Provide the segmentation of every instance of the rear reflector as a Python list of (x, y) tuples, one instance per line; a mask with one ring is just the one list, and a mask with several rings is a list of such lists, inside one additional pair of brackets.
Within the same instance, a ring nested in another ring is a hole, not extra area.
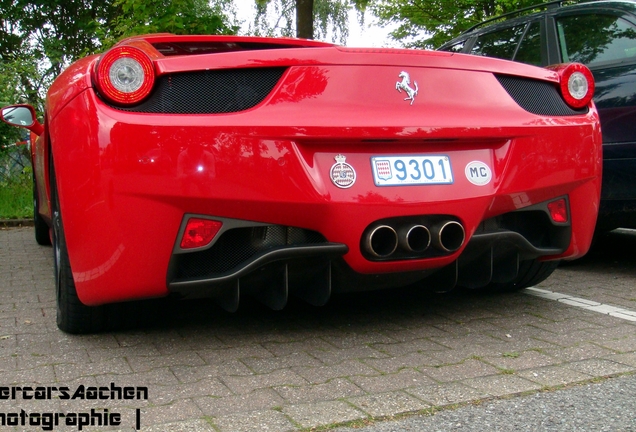
[(211, 243), (211, 242), (218, 233), (222, 226), (222, 222), (212, 220), (196, 218), (190, 218), (187, 223), (180, 245), (181, 249), (190, 249), (204, 247)]
[(554, 222), (560, 223), (564, 223), (568, 222), (568, 211), (567, 207), (566, 200), (562, 198), (556, 201), (550, 202), (547, 206), (551, 217)]

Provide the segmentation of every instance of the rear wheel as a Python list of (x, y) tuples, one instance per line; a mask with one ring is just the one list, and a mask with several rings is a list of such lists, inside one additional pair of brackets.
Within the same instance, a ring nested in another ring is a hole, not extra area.
[(49, 231), (49, 227), (42, 217), (39, 213), (39, 200), (36, 182), (34, 178), (33, 183), (33, 200), (34, 222), (34, 226), (35, 236), (36, 242), (40, 245), (51, 245), (51, 240)]
[(57, 324), (60, 330), (68, 333), (79, 334), (98, 332), (104, 328), (105, 320), (104, 306), (92, 307), (84, 305), (78, 297), (72, 273), (65, 240), (63, 224), (53, 166), (51, 160), (51, 178), (53, 241), (56, 298), (57, 302)]
[(545, 280), (552, 274), (559, 264), (559, 261), (549, 261), (543, 262), (536, 260), (527, 260), (519, 262), (519, 269), (517, 277), (513, 281), (505, 283), (493, 283), (488, 285), (485, 289), (492, 292), (511, 292), (521, 290), (521, 289), (533, 286)]

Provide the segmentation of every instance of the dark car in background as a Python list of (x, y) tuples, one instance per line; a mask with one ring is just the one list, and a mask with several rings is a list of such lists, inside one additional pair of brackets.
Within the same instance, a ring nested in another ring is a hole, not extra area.
[(603, 176), (601, 200), (597, 229), (605, 231), (620, 227), (636, 228), (636, 1), (592, 1), (571, 2), (555, 1), (523, 9), (482, 23), (443, 45), (440, 50), (507, 59), (540, 66), (569, 62), (579, 62), (588, 66), (594, 75), (596, 87), (594, 100), (599, 111), (603, 138)]

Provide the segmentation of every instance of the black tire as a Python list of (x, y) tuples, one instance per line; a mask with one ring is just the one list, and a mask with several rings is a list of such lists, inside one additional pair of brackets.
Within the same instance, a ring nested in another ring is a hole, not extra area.
[(536, 260), (526, 260), (519, 263), (519, 271), (517, 277), (513, 281), (506, 283), (492, 283), (485, 287), (485, 290), (492, 292), (512, 292), (536, 285), (549, 277), (558, 266), (560, 261), (549, 261), (543, 262)]
[(67, 333), (78, 334), (94, 333), (104, 329), (106, 320), (103, 306), (92, 307), (84, 305), (78, 297), (72, 273), (65, 240), (63, 224), (53, 166), (51, 160), (51, 188), (54, 264), (57, 307), (57, 325), (59, 329)]
[(33, 184), (33, 200), (34, 222), (34, 227), (35, 237), (37, 244), (47, 246), (52, 244), (49, 232), (50, 228), (39, 213), (39, 201), (37, 187), (34, 177)]

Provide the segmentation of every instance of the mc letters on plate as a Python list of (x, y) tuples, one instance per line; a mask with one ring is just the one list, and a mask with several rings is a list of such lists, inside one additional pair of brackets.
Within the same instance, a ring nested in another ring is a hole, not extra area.
[(408, 155), (406, 156), (379, 156), (371, 158), (371, 162), (375, 185), (378, 186), (399, 186), (416, 185), (449, 184), (453, 184), (453, 176), (450, 159), (447, 155)]

